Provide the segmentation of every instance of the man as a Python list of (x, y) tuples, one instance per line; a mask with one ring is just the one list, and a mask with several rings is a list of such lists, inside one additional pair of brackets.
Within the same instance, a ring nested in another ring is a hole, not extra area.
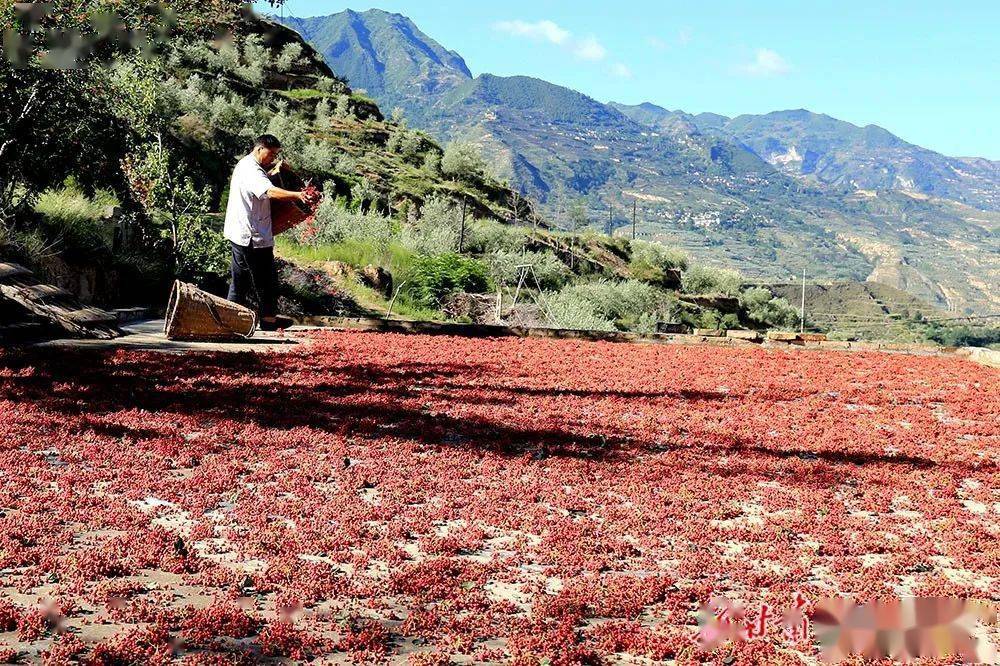
[(224, 230), (224, 235), (230, 242), (232, 252), (231, 281), (228, 300), (247, 306), (247, 297), (251, 289), (256, 293), (262, 330), (271, 331), (291, 326), (291, 319), (276, 316), (277, 302), (277, 277), (274, 263), (271, 209), (270, 200), (307, 202), (306, 193), (285, 190), (274, 186), (267, 174), (277, 164), (281, 149), (281, 142), (273, 135), (263, 135), (256, 140), (252, 151), (237, 164), (232, 177)]

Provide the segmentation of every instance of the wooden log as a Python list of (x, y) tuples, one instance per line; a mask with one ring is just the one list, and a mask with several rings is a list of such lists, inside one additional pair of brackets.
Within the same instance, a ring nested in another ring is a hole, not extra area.
[(61, 306), (47, 304), (28, 296), (25, 292), (24, 287), (0, 283), (0, 295), (11, 300), (30, 312), (57, 325), (71, 334), (85, 338), (112, 339), (118, 336), (117, 327), (107, 325), (102, 321), (89, 326), (86, 322), (76, 321), (69, 316), (73, 312)]
[(20, 287), (24, 295), (29, 298), (42, 301), (59, 298), (74, 298), (72, 293), (62, 288), (53, 285), (43, 284), (37, 284), (35, 285)]
[(87, 325), (90, 324), (113, 324), (117, 322), (118, 318), (116, 314), (95, 308), (83, 308), (68, 312), (65, 316), (70, 320), (79, 324)]
[(31, 271), (24, 267), (17, 264), (7, 263), (0, 263), (0, 281), (6, 280), (9, 278), (31, 275)]

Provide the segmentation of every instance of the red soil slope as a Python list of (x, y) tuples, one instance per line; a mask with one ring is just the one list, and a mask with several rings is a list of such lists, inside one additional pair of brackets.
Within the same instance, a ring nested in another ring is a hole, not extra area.
[[(0, 350), (0, 628), (0, 656), (93, 661), (187, 659), (196, 663), (334, 654), (336, 659), (388, 659), (435, 664), (446, 659), (565, 663), (634, 657), (696, 659), (694, 611), (715, 592), (758, 606), (788, 607), (797, 591), (811, 598), (850, 593), (866, 598), (904, 594), (999, 597), (1000, 373), (962, 361), (889, 355), (625, 345), (517, 339), (487, 340), (339, 333), (323, 335), (301, 352), (278, 355), (186, 355)], [(779, 634), (712, 654), (717, 661), (774, 663), (816, 653), (805, 643), (789, 644)]]

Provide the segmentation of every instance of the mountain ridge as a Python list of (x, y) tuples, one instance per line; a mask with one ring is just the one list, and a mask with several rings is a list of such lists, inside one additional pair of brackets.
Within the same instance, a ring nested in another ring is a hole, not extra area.
[[(724, 116), (715, 116), (712, 123), (681, 111), (672, 111), (654, 104), (625, 105), (611, 102), (611, 106), (637, 121), (654, 128), (669, 128), (681, 118), (691, 122), (698, 130), (716, 132), (748, 147), (768, 162), (794, 177), (812, 177), (825, 184), (852, 186), (855, 190), (889, 189), (945, 198), (989, 210), (1000, 210), (1000, 175), (995, 164), (985, 158), (966, 158), (950, 157), (909, 142), (875, 123), (861, 126), (825, 114), (803, 109), (773, 111), (765, 114), (743, 114), (720, 121)], [(992, 185), (984, 189), (979, 181), (985, 179)]]

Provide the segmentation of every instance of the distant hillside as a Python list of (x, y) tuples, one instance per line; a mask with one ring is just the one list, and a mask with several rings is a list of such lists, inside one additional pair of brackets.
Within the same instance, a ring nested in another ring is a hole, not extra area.
[[(907, 293), (889, 286), (876, 283), (840, 282), (825, 284), (807, 284), (805, 294), (807, 321), (825, 330), (838, 330), (846, 332), (865, 331), (884, 332), (885, 326), (893, 326), (902, 321), (909, 321), (915, 318), (944, 318), (948, 314)], [(781, 283), (769, 285), (769, 289), (777, 296), (784, 298), (798, 307), (802, 297), (802, 285), (798, 283)]]
[(480, 144), (499, 174), (542, 203), (549, 216), (565, 228), (572, 224), (569, 211), (582, 200), (594, 228), (630, 227), (634, 204), (641, 237), (681, 246), (701, 261), (736, 267), (753, 277), (774, 279), (801, 272), (803, 267), (818, 280), (881, 280), (943, 307), (981, 312), (1000, 308), (1000, 293), (992, 286), (1000, 282), (1000, 212), (993, 210), (999, 189), (994, 162), (948, 158), (909, 144), (878, 128), (862, 128), (802, 111), (732, 119), (714, 114), (691, 115), (646, 104), (635, 107), (603, 104), (573, 90), (528, 77), (472, 76), (461, 58), (421, 32), (406, 17), (376, 10), (310, 19), (287, 19), (321, 51), (331, 67), (371, 93), (384, 107), (402, 106), (411, 122), (443, 141), (462, 140)]
[(612, 103), (613, 107), (636, 121), (651, 127), (674, 131), (681, 127), (727, 137), (744, 145), (776, 168), (794, 177), (803, 177), (849, 190), (893, 190), (948, 199), (989, 210), (1000, 210), (1000, 164), (983, 159), (952, 158), (909, 143), (878, 126), (859, 127), (847, 122), (805, 110), (778, 111), (762, 115), (744, 115), (731, 119), (713, 114), (692, 115), (647, 104), (629, 106)]

